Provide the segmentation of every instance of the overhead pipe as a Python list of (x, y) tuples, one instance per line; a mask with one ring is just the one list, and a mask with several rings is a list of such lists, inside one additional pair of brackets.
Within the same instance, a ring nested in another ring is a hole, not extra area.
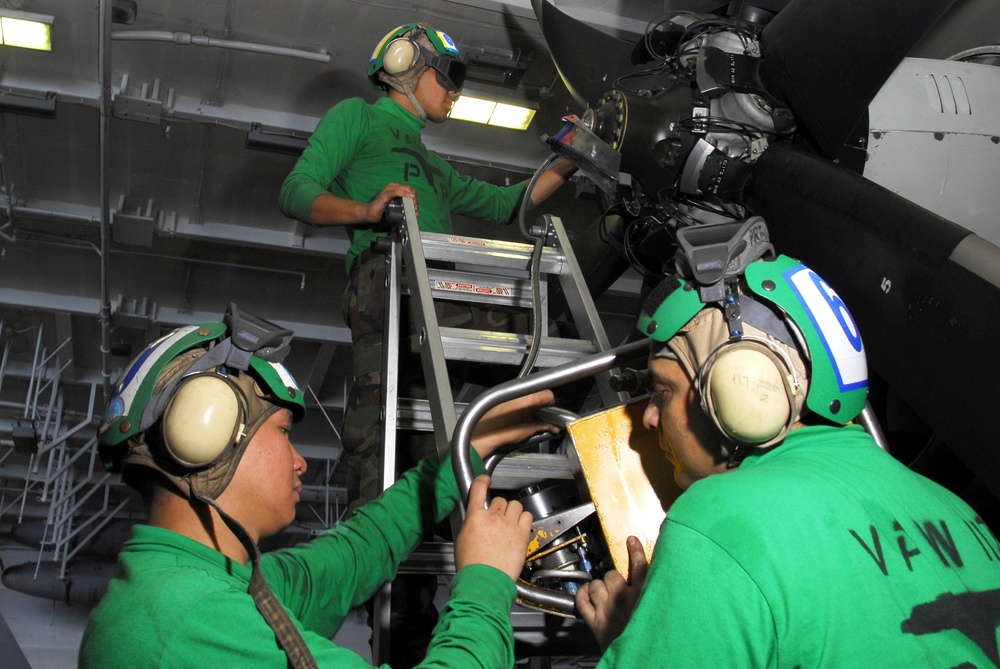
[[(263, 267), (256, 265), (245, 264), (221, 261), (214, 261), (192, 258), (181, 258), (186, 263), (230, 268), (297, 277), (299, 281), (300, 292), (306, 289), (306, 273), (303, 271)], [(33, 235), (29, 241), (42, 245), (77, 249), (91, 247), (100, 257), (103, 251), (97, 246), (84, 240), (75, 240), (71, 242), (48, 237), (44, 235)], [(50, 220), (60, 220), (72, 223), (90, 223), (94, 221), (94, 217), (88, 216), (67, 214), (60, 212), (31, 209), (29, 215), (33, 218), (46, 218)], [(145, 253), (116, 249), (110, 249), (110, 255), (126, 255), (134, 257), (169, 260), (178, 260), (173, 256), (162, 254)], [(22, 212), (22, 217), (27, 209), (19, 207), (18, 211)]]
[(203, 35), (195, 35), (185, 32), (180, 32), (145, 30), (115, 30), (110, 34), (114, 40), (167, 42), (185, 46), (190, 45), (238, 50), (271, 55), (285, 56), (326, 63), (330, 62), (331, 58), (330, 54), (324, 50), (316, 52), (247, 42), (213, 38)]
[[(19, 419), (4, 419), (0, 418), (0, 443), (4, 443), (4, 438), (10, 435), (11, 425), (16, 423)], [(19, 410), (23, 408), (26, 402), (22, 401), (0, 400), (0, 409)], [(66, 408), (65, 413), (70, 416), (75, 416), (84, 415), (82, 412)]]
[[(306, 288), (306, 274), (304, 271), (262, 267), (255, 265), (237, 263), (222, 261), (216, 261), (192, 258), (184, 258), (188, 263), (237, 269), (298, 277), (299, 281), (300, 291), (304, 292)], [(174, 260), (171, 256), (156, 254), (129, 252), (130, 256), (137, 256), (158, 259)]]
[(111, 237), (110, 222), (110, 133), (112, 92), (111, 85), (111, 44), (112, 8), (113, 0), (100, 0), (99, 79), (101, 92), (100, 113), (100, 159), (99, 171), (100, 193), (100, 303), (99, 321), (101, 336), (101, 377), (105, 400), (109, 399), (111, 387), (111, 306), (109, 282), (110, 266), (110, 241)]

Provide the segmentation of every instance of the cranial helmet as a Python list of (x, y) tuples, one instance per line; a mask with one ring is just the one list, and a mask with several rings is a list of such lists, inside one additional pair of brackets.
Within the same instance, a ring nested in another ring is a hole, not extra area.
[(444, 32), (435, 30), (422, 23), (409, 23), (392, 30), (378, 43), (371, 56), (368, 69), (368, 79), (375, 90), (385, 90), (390, 87), (409, 95), (415, 87), (417, 80), (426, 67), (434, 68), (438, 82), (447, 90), (460, 91), (464, 83), (466, 67), (453, 40)]
[(296, 422), (305, 415), (305, 403), (295, 381), (281, 362), (288, 351), (292, 332), (230, 306), (223, 321), (182, 327), (152, 343), (129, 364), (115, 386), (98, 429), (98, 450), (105, 467), (112, 472), (122, 471), (128, 481), (131, 467), (142, 466), (159, 471), (187, 497), (216, 499), (229, 483), (250, 440), (267, 418), (282, 408), (290, 409)]
[(788, 256), (774, 254), (763, 219), (756, 217), (746, 221), (684, 228), (678, 232), (677, 274), (668, 276), (648, 295), (636, 327), (654, 341), (652, 355), (674, 358), (682, 364), (700, 396), (702, 408), (725, 435), (737, 444), (763, 449), (780, 442), (805, 409), (833, 422), (844, 425), (854, 419), (865, 407), (867, 388), (867, 366), (863, 344), (854, 321), (840, 297), (814, 271)]

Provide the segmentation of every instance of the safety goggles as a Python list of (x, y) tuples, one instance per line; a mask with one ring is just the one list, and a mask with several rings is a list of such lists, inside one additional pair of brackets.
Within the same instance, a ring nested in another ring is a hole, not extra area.
[(462, 61), (451, 57), (438, 54), (422, 46), (418, 45), (426, 60), (427, 65), (435, 70), (436, 78), (439, 84), (448, 91), (461, 91), (467, 72), (467, 65)]

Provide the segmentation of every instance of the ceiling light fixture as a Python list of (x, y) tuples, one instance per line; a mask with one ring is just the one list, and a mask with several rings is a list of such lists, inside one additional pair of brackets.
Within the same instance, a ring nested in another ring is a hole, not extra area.
[(31, 13), (15, 10), (1, 9), (0, 14), (0, 45), (47, 51), (52, 51), (51, 26), (54, 20), (54, 16)]
[(269, 151), (294, 155), (301, 155), (307, 144), (307, 139), (274, 132), (265, 132), (259, 123), (252, 123), (247, 136), (245, 146), (249, 149)]
[(48, 118), (54, 118), (56, 114), (56, 94), (50, 91), (43, 94), (23, 94), (7, 91), (0, 91), (0, 112), (4, 112)]
[(463, 93), (456, 101), (449, 114), (450, 118), (518, 130), (527, 130), (537, 110), (537, 106), (530, 103), (513, 104), (509, 102), (501, 102), (476, 93), (470, 94)]
[(495, 49), (490, 47), (462, 45), (460, 50), (468, 69), (466, 77), (467, 81), (475, 81), (487, 84), (499, 86), (510, 90), (515, 90), (519, 87), (533, 56), (530, 52), (526, 55), (519, 50), (514, 51)]

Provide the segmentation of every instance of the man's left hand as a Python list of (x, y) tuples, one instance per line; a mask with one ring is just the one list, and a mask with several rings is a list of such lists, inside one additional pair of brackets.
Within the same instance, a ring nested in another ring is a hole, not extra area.
[(536, 410), (554, 404), (554, 397), (551, 390), (542, 390), (498, 405), (489, 410), (478, 422), (471, 438), (473, 448), (484, 459), (501, 446), (518, 443), (527, 439), (539, 432), (547, 430), (557, 432), (558, 428), (547, 423), (538, 421), (535, 417)]

